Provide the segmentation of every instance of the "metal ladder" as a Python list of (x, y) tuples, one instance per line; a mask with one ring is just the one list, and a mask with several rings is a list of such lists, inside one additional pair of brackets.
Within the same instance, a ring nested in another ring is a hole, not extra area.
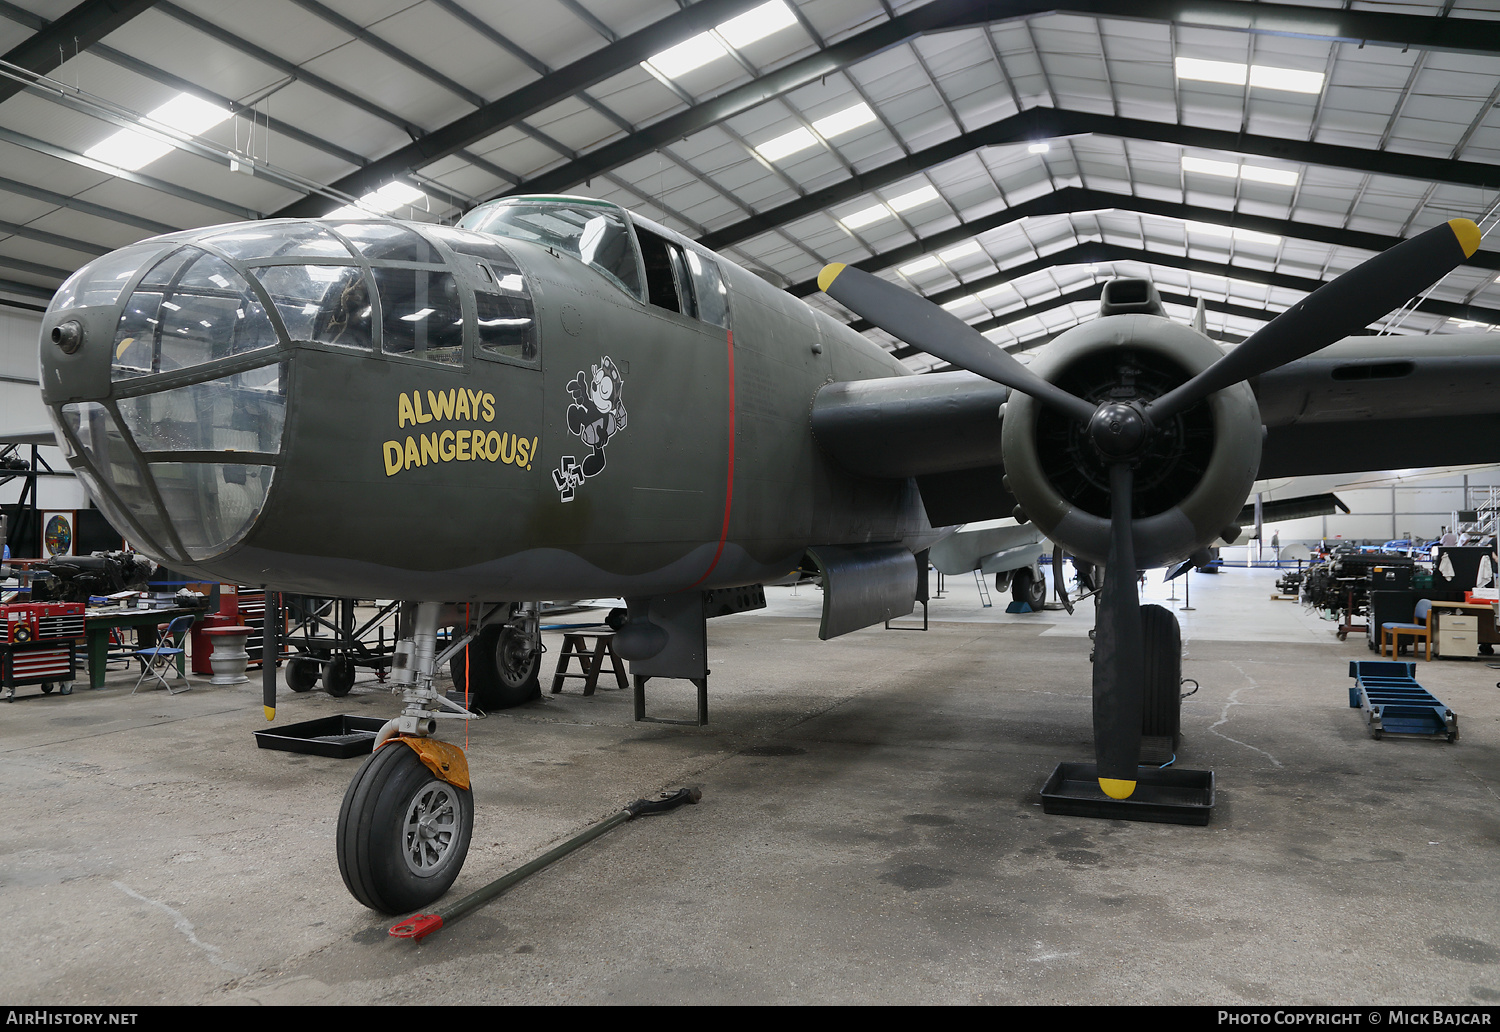
[(988, 608), (992, 607), (991, 597), (986, 584), (984, 575), (981, 570), (975, 568), (974, 575), (981, 603), (983, 608)]

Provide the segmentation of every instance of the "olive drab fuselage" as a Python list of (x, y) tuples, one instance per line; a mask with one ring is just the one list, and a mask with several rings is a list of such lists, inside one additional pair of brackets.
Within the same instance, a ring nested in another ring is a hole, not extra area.
[[(178, 234), (100, 259), (62, 289), (43, 325), (41, 387), (69, 458), (99, 505), (133, 544), (171, 567), (218, 579), (308, 593), (454, 601), (658, 594), (763, 581), (788, 574), (809, 545), (900, 541), (917, 550), (936, 539), (912, 482), (851, 477), (821, 454), (808, 425), (813, 397), (828, 382), (905, 375), (908, 371), (871, 342), (741, 268), (658, 226), (632, 218), (615, 262), (635, 261), (645, 245), (674, 256), (685, 314), (648, 300), (659, 279), (633, 292), (598, 267), (545, 242), (505, 238), (493, 260), (460, 251), (475, 235), (413, 224), (428, 250), (408, 253), (369, 246), (381, 233), (355, 224), (263, 223)], [(718, 300), (686, 301), (688, 266), (721, 285)], [(71, 355), (47, 341), (52, 329), (77, 321), (85, 342)], [(268, 255), (257, 253), (253, 230), (269, 236), (303, 241)]]

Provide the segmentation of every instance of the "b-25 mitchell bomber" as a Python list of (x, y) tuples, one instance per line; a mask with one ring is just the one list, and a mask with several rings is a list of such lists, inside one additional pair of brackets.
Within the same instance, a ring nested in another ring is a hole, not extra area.
[[(1360, 468), (1332, 446), (1356, 421), (1380, 467), (1417, 464), (1412, 419), (1494, 417), (1493, 392), (1465, 386), (1500, 363), (1492, 344), (1469, 336), (1332, 345), (1443, 276), (1479, 246), (1478, 228), (1463, 219), (1434, 227), (1329, 283), (1227, 354), (1198, 331), (1169, 321), (1149, 281), (1115, 279), (1104, 286), (1099, 319), (1061, 334), (1026, 368), (952, 315), (857, 268), (826, 267), (819, 283), (834, 299), (960, 371), (919, 377), (863, 336), (690, 240), (604, 201), (564, 197), (511, 197), (475, 208), (454, 228), (384, 221), (289, 220), (211, 227), (146, 240), (95, 260), (60, 287), (43, 321), (40, 384), (62, 449), (93, 500), (144, 554), (199, 577), (317, 595), (408, 599), (393, 676), (405, 703), (349, 786), (338, 820), (337, 856), (347, 887), (362, 904), (395, 914), (427, 905), (449, 889), (466, 856), (474, 813), (464, 751), (433, 737), (439, 718), (469, 715), (434, 687), (442, 662), (466, 678), (480, 709), (514, 705), (537, 694), (540, 599), (623, 596), (628, 612), (614, 643), (636, 677), (689, 677), (706, 693), (706, 617), (756, 604), (750, 587), (804, 568), (822, 576), (824, 639), (912, 611), (920, 554), (965, 522), (1017, 515), (1077, 558), (1104, 565), (1092, 683), (1099, 783), (1117, 798), (1134, 788), (1143, 726), (1175, 733), (1181, 647), (1171, 612), (1138, 604), (1136, 569), (1189, 562), (1230, 527), (1256, 478)], [(1495, 461), (1498, 434), (1468, 433), (1458, 462)], [(1394, 391), (1444, 381), (1459, 390)]]

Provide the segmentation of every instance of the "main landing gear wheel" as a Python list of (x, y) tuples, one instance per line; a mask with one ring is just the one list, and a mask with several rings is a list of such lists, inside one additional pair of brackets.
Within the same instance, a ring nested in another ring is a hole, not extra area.
[(313, 658), (294, 657), (287, 661), (285, 676), (288, 687), (294, 692), (301, 693), (309, 691), (316, 683), (320, 674), (319, 664)]
[(395, 740), (379, 748), (360, 768), (346, 791), (337, 824), (337, 860), (346, 888), (363, 905), (388, 914), (405, 914), (433, 903), (451, 887), (467, 856), (473, 825), (473, 794), (435, 777), (412, 749)]
[(329, 662), (324, 671), (323, 678), (325, 690), (334, 697), (345, 697), (351, 690), (355, 677), (355, 667), (353, 662), (348, 656), (340, 656)]
[(1143, 721), (1142, 736), (1169, 740), (1171, 753), (1175, 756), (1180, 743), (1181, 685), (1181, 640), (1179, 623), (1170, 611), (1158, 605), (1144, 605), (1140, 607), (1144, 650)]
[(1033, 611), (1041, 611), (1045, 603), (1046, 593), (1045, 577), (1037, 576), (1035, 570), (1024, 568), (1016, 571), (1012, 578), (1011, 589), (1013, 601), (1026, 603)]
[(540, 697), (540, 649), (527, 649), (526, 637), (515, 628), (507, 625), (493, 625), (482, 628), (474, 642), (450, 661), (450, 672), (456, 689), (462, 694), (467, 683), (466, 667), (473, 680), (471, 688), (473, 703), (483, 709), (489, 711), (512, 707)]

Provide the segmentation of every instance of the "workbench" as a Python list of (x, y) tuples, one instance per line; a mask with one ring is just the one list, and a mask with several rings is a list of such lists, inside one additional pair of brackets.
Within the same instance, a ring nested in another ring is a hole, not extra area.
[[(200, 615), (202, 610), (176, 607), (165, 609), (146, 609), (112, 607), (88, 609), (85, 615), (85, 633), (87, 642), (90, 688), (103, 687), (109, 650), (108, 635), (110, 630), (124, 628), (136, 628), (139, 647), (144, 648), (156, 644), (158, 625), (164, 625), (183, 615)], [(185, 677), (185, 665), (183, 655), (176, 657), (178, 677)]]

